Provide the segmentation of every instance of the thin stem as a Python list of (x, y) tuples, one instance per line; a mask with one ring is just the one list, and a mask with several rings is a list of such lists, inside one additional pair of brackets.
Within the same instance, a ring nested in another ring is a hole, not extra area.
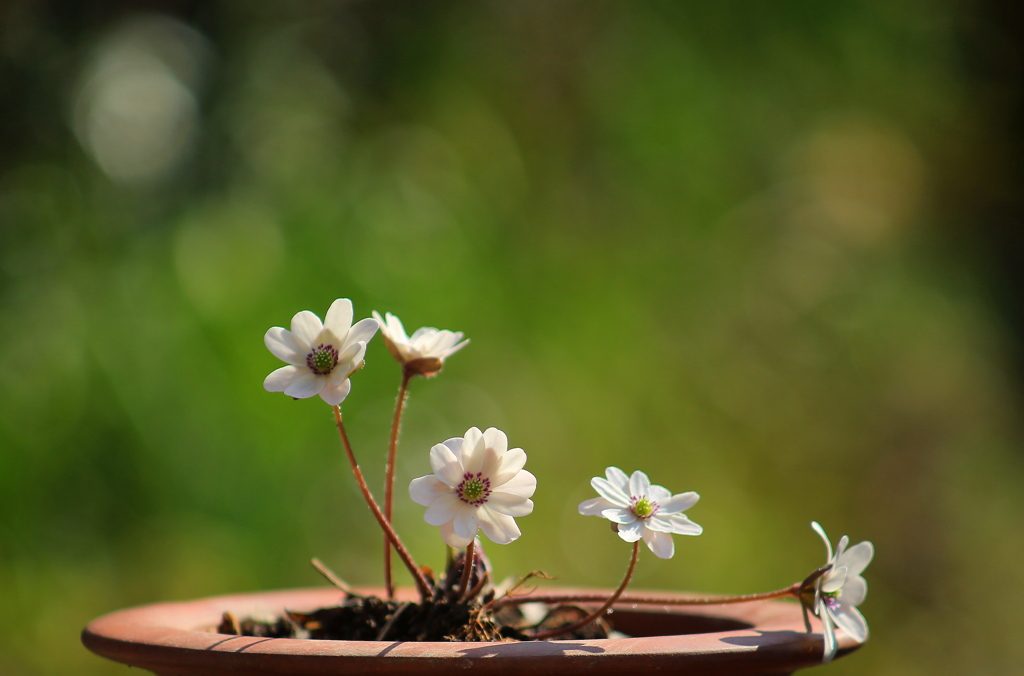
[(488, 581), (489, 581), (490, 575), (486, 570), (484, 572), (473, 587), (464, 598), (463, 601), (468, 601), (476, 597), (482, 590)]
[[(668, 598), (637, 595), (621, 595), (618, 599), (618, 603), (625, 603), (649, 605), (686, 606), (731, 604), (758, 601), (797, 595), (800, 582), (783, 589), (754, 594), (714, 597), (684, 597)], [(544, 603), (593, 602), (603, 601), (608, 597), (603, 594), (568, 594), (548, 595), (541, 594), (537, 595), (526, 595), (496, 600), (495, 607), (501, 607), (525, 603), (540, 602)]]
[(460, 599), (466, 599), (469, 591), (469, 583), (474, 565), (475, 545), (475, 539), (472, 539), (466, 548), (464, 559), (464, 564), (459, 587)]
[[(814, 571), (803, 581), (784, 588), (767, 592), (741, 595), (706, 597), (655, 597), (639, 595), (620, 595), (618, 603), (671, 606), (710, 605), (733, 604), (780, 598), (791, 596), (799, 599), (820, 577), (831, 569), (831, 565), (826, 565)], [(553, 603), (582, 602), (580, 603), (604, 601), (607, 597), (602, 594), (569, 594), (549, 595), (541, 594), (535, 595), (525, 594), (520, 596), (500, 598), (491, 602), (495, 608), (532, 602)]]
[(568, 626), (532, 635), (531, 639), (547, 639), (570, 633), (584, 627), (603, 616), (606, 611), (618, 600), (630, 581), (637, 563), (640, 549), (640, 543), (638, 539), (634, 544), (631, 560), (625, 576), (619, 586), (598, 610), (581, 620)]
[[(384, 514), (389, 523), (392, 519), (393, 493), (397, 448), (402, 416), (408, 396), (408, 385), (413, 373), (403, 368), (403, 375), (394, 413), (390, 436), (388, 453), (385, 471), (385, 495)], [(384, 543), (384, 580), (388, 599), (394, 599), (394, 584), (392, 575), (391, 554), (391, 543), (385, 536)]]
[(362, 598), (361, 596), (352, 590), (350, 586), (342, 580), (325, 564), (316, 557), (310, 561), (314, 568), (324, 576), (327, 580), (350, 596)]
[(333, 408), (335, 420), (349, 461), (358, 485), (367, 503), (384, 532), (413, 577), (419, 591), (422, 601), (426, 601), (431, 595), (430, 584), (418, 566), (414, 561), (391, 526), (389, 521), (385, 518), (368, 487), (352, 451), (339, 408), (336, 404)]

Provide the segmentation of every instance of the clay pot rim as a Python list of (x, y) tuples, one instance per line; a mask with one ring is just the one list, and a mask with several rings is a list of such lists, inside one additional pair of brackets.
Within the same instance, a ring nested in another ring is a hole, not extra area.
[[(595, 657), (607, 668), (619, 667), (624, 674), (634, 669), (639, 655), (647, 666), (666, 665), (681, 666), (681, 660), (714, 668), (763, 667), (779, 673), (820, 664), (823, 646), (821, 633), (805, 634), (800, 606), (797, 602), (779, 601), (691, 607), (615, 605), (617, 611), (721, 618), (747, 623), (747, 628), (707, 633), (586, 640), (559, 640), (501, 643), (335, 641), (306, 639), (273, 639), (216, 634), (213, 630), (226, 610), (240, 617), (280, 613), (283, 609), (307, 611), (337, 603), (343, 595), (332, 586), (211, 597), (189, 601), (152, 604), (117, 611), (95, 619), (82, 632), (84, 646), (103, 657), (158, 672), (216, 674), (240, 668), (252, 673), (309, 675), (335, 673), (342, 659), (353, 669), (379, 674), (450, 673), (451, 668), (464, 668), (468, 658), (485, 674), (515, 673), (533, 660), (556, 660), (560, 674), (590, 673)], [(839, 632), (839, 656), (860, 647), (856, 642)], [(544, 593), (609, 593), (600, 589), (544, 589)], [(416, 599), (413, 589), (402, 589), (398, 598)], [(381, 589), (359, 588), (360, 593), (381, 595)], [(662, 592), (641, 592), (653, 596), (679, 595)]]

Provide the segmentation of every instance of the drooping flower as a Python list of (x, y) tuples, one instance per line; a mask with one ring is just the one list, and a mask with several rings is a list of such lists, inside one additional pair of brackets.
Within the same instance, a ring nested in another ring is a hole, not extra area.
[(619, 537), (628, 542), (635, 542), (643, 538), (650, 549), (660, 558), (670, 558), (675, 554), (672, 533), (686, 535), (700, 535), (703, 529), (684, 515), (683, 511), (693, 506), (699, 499), (699, 495), (693, 491), (674, 495), (663, 486), (651, 484), (646, 474), (639, 470), (628, 476), (618, 467), (608, 467), (606, 471), (606, 478), (594, 477), (590, 484), (601, 496), (581, 502), (578, 508), (579, 514), (603, 516), (616, 524)]
[(536, 488), (536, 476), (523, 469), (527, 454), (520, 448), (508, 449), (507, 435), (494, 427), (482, 432), (474, 426), (462, 437), (450, 439), (433, 447), (429, 453), (433, 474), (415, 479), (410, 483), (409, 492), (413, 501), (428, 508), (424, 516), (426, 523), (440, 527), (442, 540), (450, 546), (460, 548), (468, 546), (480, 528), (489, 539), (498, 544), (508, 544), (522, 535), (514, 518), (531, 514), (534, 505), (531, 498)]
[(863, 615), (855, 608), (866, 598), (867, 584), (861, 574), (873, 558), (874, 550), (871, 541), (864, 541), (847, 549), (849, 538), (844, 535), (840, 540), (834, 554), (829, 539), (820, 524), (815, 521), (810, 524), (825, 543), (829, 568), (815, 583), (812, 611), (821, 619), (825, 644), (823, 662), (828, 664), (834, 657), (838, 648), (834, 630), (836, 624), (858, 643), (863, 643), (868, 637), (868, 627)]
[(462, 340), (463, 333), (437, 329), (432, 327), (421, 327), (408, 337), (400, 319), (389, 312), (383, 318), (375, 310), (372, 315), (379, 322), (384, 342), (392, 356), (410, 372), (428, 377), (436, 375), (441, 369), (446, 358), (468, 344), (469, 340)]
[(266, 332), (264, 340), (266, 346), (275, 356), (289, 364), (270, 373), (264, 381), (265, 390), (272, 392), (281, 392), (298, 399), (319, 395), (329, 405), (337, 405), (343, 401), (351, 389), (350, 375), (361, 367), (367, 343), (377, 331), (379, 324), (374, 318), (366, 318), (352, 326), (353, 310), (350, 299), (341, 298), (334, 301), (328, 311), (323, 324), (314, 312), (301, 311), (292, 318), (290, 331), (280, 327), (273, 327)]

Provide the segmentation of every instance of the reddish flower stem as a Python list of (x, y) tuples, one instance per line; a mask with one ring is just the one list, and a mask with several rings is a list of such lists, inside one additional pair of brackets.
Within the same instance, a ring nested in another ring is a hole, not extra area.
[[(408, 396), (408, 384), (414, 374), (408, 370), (403, 368), (403, 375), (398, 395), (391, 429), (386, 467), (384, 511), (384, 515), (388, 522), (392, 521), (393, 493), (397, 448), (402, 416)], [(384, 543), (384, 578), (386, 591), (388, 599), (394, 599), (394, 584), (392, 574), (391, 551), (391, 541), (385, 536)]]
[[(670, 598), (636, 595), (620, 595), (616, 602), (626, 604), (659, 605), (677, 606), (733, 604), (793, 596), (797, 597), (801, 583), (795, 583), (787, 588), (762, 593), (715, 597), (682, 597)], [(495, 608), (526, 603), (540, 602), (549, 604), (579, 602), (583, 603), (605, 601), (608, 597), (604, 594), (560, 594), (554, 595), (536, 594), (497, 599), (494, 603)]]
[[(658, 597), (638, 595), (620, 595), (617, 603), (628, 604), (674, 606), (734, 604), (779, 598), (791, 596), (799, 600), (804, 593), (811, 589), (818, 578), (831, 569), (831, 565), (826, 565), (814, 571), (803, 581), (778, 590), (743, 595), (705, 597)], [(495, 609), (507, 606), (535, 602), (552, 604), (578, 602), (583, 603), (604, 601), (607, 597), (603, 594), (525, 594), (520, 596), (500, 598), (490, 602)]]
[(389, 522), (381, 511), (368, 487), (352, 451), (342, 419), (340, 408), (336, 405), (332, 407), (336, 423), (349, 461), (358, 485), (367, 503), (388, 539), (412, 575), (421, 596), (421, 601), (425, 601), (432, 596), (430, 584), (401, 541)]
[(572, 632), (584, 627), (603, 616), (606, 611), (619, 599), (631, 579), (637, 563), (640, 549), (640, 542), (638, 539), (634, 544), (631, 560), (625, 576), (619, 586), (598, 610), (581, 620), (565, 627), (534, 634), (531, 638), (537, 640), (552, 638)]
[(474, 565), (475, 551), (475, 537), (466, 548), (465, 553), (463, 570), (460, 581), (460, 599), (467, 599), (469, 590), (469, 583)]

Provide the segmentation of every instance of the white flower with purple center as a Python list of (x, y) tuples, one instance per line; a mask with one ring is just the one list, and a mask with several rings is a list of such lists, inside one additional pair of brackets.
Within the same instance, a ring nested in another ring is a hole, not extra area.
[(697, 503), (699, 495), (693, 491), (674, 495), (663, 486), (651, 484), (646, 474), (639, 470), (628, 476), (618, 467), (608, 467), (606, 471), (606, 478), (594, 477), (590, 484), (601, 496), (581, 502), (578, 508), (580, 514), (601, 516), (616, 524), (619, 537), (628, 542), (636, 542), (642, 538), (654, 554), (661, 558), (671, 558), (674, 554), (674, 543), (671, 534), (698, 535), (702, 534), (702, 527), (689, 519), (682, 512)]
[(424, 516), (425, 521), (433, 526), (439, 526), (442, 538), (450, 547), (461, 548), (468, 546), (480, 528), (496, 544), (508, 544), (522, 535), (514, 518), (531, 514), (534, 505), (531, 498), (536, 488), (536, 477), (523, 469), (527, 454), (520, 448), (508, 449), (507, 435), (494, 427), (482, 432), (473, 426), (460, 438), (453, 438), (434, 446), (429, 453), (433, 474), (415, 479), (410, 483), (409, 492), (413, 501), (428, 508)]
[(281, 392), (298, 399), (319, 395), (329, 405), (339, 405), (351, 390), (350, 374), (361, 367), (367, 343), (380, 326), (374, 318), (364, 319), (352, 326), (353, 308), (350, 299), (337, 299), (331, 305), (323, 323), (316, 314), (309, 311), (301, 311), (292, 318), (290, 331), (280, 327), (268, 329), (264, 339), (265, 345), (275, 356), (289, 364), (272, 372), (264, 381), (265, 390), (272, 392)]
[(468, 344), (470, 340), (462, 340), (464, 333), (430, 327), (421, 327), (408, 337), (401, 319), (388, 312), (383, 319), (375, 310), (372, 315), (380, 323), (382, 336), (390, 353), (402, 365), (421, 375), (432, 376), (439, 372), (446, 358)]
[(834, 657), (838, 648), (834, 630), (837, 625), (859, 644), (868, 639), (868, 627), (865, 619), (855, 606), (863, 602), (867, 593), (867, 584), (861, 574), (873, 558), (874, 548), (869, 540), (847, 548), (849, 538), (844, 535), (840, 540), (834, 554), (829, 539), (821, 526), (815, 521), (810, 524), (826, 545), (828, 562), (831, 568), (816, 581), (813, 603), (813, 612), (821, 619), (825, 645), (823, 662), (828, 664)]

